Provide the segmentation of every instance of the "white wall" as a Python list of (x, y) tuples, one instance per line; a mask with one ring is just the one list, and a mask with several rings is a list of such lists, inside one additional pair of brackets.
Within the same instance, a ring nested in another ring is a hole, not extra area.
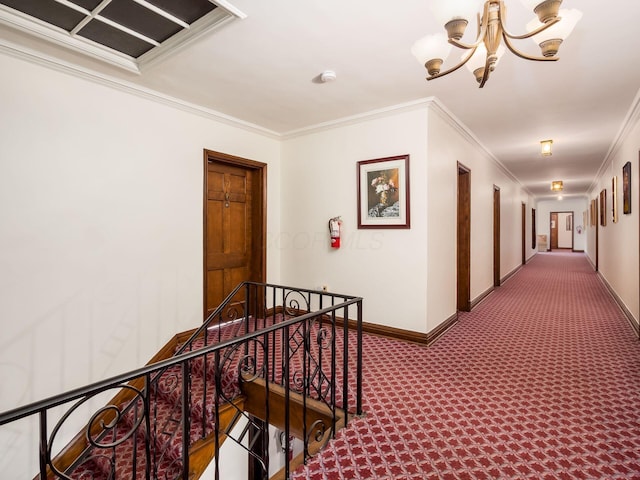
[[(424, 333), (429, 332), (456, 313), (456, 201), (458, 160), (472, 169), (472, 241), (471, 296), (474, 300), (493, 286), (493, 184), (501, 186), (501, 204), (502, 274), (506, 275), (521, 264), (521, 204), (533, 202), (517, 183), (504, 172), (449, 114), (440, 109), (437, 103), (428, 102), (409, 111), (390, 112), (385, 116), (367, 119), (286, 140), (283, 149), (282, 229), (278, 245), (282, 250), (282, 277), (286, 282), (312, 288), (325, 284), (332, 290), (364, 297), (364, 321)], [(406, 154), (410, 154), (411, 230), (357, 230), (356, 167), (358, 161)], [(330, 249), (327, 228), (327, 220), (337, 214), (343, 217), (343, 247), (337, 251)], [(528, 241), (526, 256), (534, 254)], [(531, 232), (530, 217), (526, 229)]]
[[(598, 226), (599, 252), (599, 271), (637, 321), (640, 317), (639, 294), (640, 287), (639, 226), (640, 204), (638, 200), (640, 190), (640, 166), (638, 161), (640, 144), (640, 113), (638, 109), (638, 97), (631, 109), (630, 120), (623, 128), (619, 141), (615, 144), (611, 154), (603, 166), (593, 188), (589, 193), (589, 199), (598, 198), (601, 191), (605, 188), (607, 193), (606, 210), (607, 222), (606, 226)], [(622, 210), (622, 167), (627, 162), (631, 162), (632, 186), (632, 207), (631, 214), (623, 215)], [(612, 180), (614, 176), (618, 176), (618, 223), (612, 222)], [(590, 241), (588, 255), (594, 264), (596, 258), (595, 241)], [(595, 226), (588, 230), (595, 236)]]
[[(0, 248), (0, 412), (5, 410), (143, 365), (173, 334), (195, 327), (202, 321), (203, 148), (207, 148), (268, 163), (268, 232), (279, 232), (280, 145), (278, 141), (70, 75), (0, 54)], [(35, 469), (9, 472), (8, 468), (25, 468), (24, 436), (4, 429), (0, 435), (0, 470), (6, 478), (27, 478)], [(269, 281), (279, 282), (280, 251), (269, 249), (267, 263)]]
[[(282, 229), (278, 238), (272, 239), (282, 251), (282, 278), (286, 283), (311, 288), (326, 284), (332, 291), (364, 297), (364, 321), (426, 333), (426, 303), (427, 239), (426, 235), (427, 189), (427, 105), (419, 105), (412, 109), (296, 137), (284, 142), (282, 164)], [(367, 230), (357, 228), (357, 161), (410, 154), (410, 199), (411, 229)], [(342, 247), (338, 250), (330, 248), (327, 221), (334, 216), (342, 216)]]
[[(588, 209), (588, 200), (584, 197), (568, 197), (561, 200), (556, 199), (550, 200), (542, 200), (537, 203), (538, 207), (536, 211), (537, 235), (547, 235), (547, 247), (550, 248), (550, 216), (551, 212), (573, 212), (573, 249), (577, 251), (586, 251), (587, 237), (589, 234), (588, 225), (584, 225), (583, 212)], [(563, 220), (559, 222), (559, 235), (565, 233), (566, 225)], [(578, 233), (578, 227), (580, 227), (582, 233)]]
[(456, 313), (456, 241), (457, 189), (458, 161), (471, 170), (471, 301), (479, 298), (493, 286), (493, 200), (494, 185), (500, 187), (501, 278), (513, 271), (521, 264), (522, 254), (522, 203), (527, 204), (526, 229), (527, 233), (525, 257), (529, 258), (535, 253), (531, 248), (531, 227), (530, 210), (533, 201), (517, 182), (505, 172), (451, 115), (436, 104), (431, 108), (429, 117), (428, 180), (428, 293), (427, 298), (428, 320), (428, 331)]

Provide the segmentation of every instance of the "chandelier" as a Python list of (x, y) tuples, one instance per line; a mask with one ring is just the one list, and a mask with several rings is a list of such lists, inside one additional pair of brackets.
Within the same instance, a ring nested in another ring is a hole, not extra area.
[[(426, 80), (438, 78), (453, 72), (466, 64), (482, 88), (495, 68), (506, 47), (515, 55), (524, 59), (536, 61), (555, 61), (559, 59), (556, 55), (563, 40), (567, 38), (583, 14), (577, 10), (560, 10), (561, 0), (521, 0), (526, 7), (532, 8), (537, 17), (527, 24), (527, 34), (515, 35), (509, 32), (506, 27), (507, 10), (503, 0), (485, 0), (482, 14), (478, 14), (478, 32), (474, 43), (466, 43), (461, 41), (468, 24), (468, 19), (480, 6), (478, 0), (441, 0), (435, 15), (445, 23), (446, 33), (428, 35), (415, 43), (412, 48), (412, 53), (427, 70), (429, 75)], [(540, 47), (542, 56), (533, 56), (522, 52), (514, 46), (513, 41), (530, 38)], [(441, 72), (441, 67), (449, 54), (453, 45), (465, 51), (459, 64)]]

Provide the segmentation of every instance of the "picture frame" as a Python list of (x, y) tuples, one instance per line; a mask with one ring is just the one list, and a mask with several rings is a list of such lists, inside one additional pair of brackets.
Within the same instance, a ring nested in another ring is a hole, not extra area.
[(623, 214), (631, 214), (631, 204), (632, 206), (631, 197), (631, 162), (629, 161), (622, 167), (623, 197)]
[(617, 176), (612, 177), (612, 219), (613, 223), (617, 223), (618, 222), (617, 193), (618, 192), (617, 185)]
[(409, 154), (396, 156), (362, 161), (357, 161), (357, 197), (358, 229), (410, 229), (409, 160)]
[(599, 207), (600, 225), (602, 226), (606, 226), (607, 222), (606, 221), (607, 217), (606, 212), (606, 189), (603, 189), (600, 193), (600, 202)]

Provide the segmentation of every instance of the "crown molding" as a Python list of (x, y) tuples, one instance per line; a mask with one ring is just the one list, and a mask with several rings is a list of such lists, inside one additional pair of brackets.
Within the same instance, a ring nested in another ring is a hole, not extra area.
[(595, 188), (597, 188), (599, 181), (604, 174), (606, 169), (612, 164), (615, 156), (631, 133), (640, 120), (640, 89), (639, 89), (609, 149), (588, 190), (589, 193)]
[(426, 98), (382, 108), (370, 111), (317, 124), (286, 132), (281, 135), (282, 140), (286, 140), (346, 126), (356, 124), (375, 119), (389, 116), (404, 112), (415, 110), (428, 107), (431, 101), (431, 98)]
[(482, 143), (470, 129), (447, 108), (444, 105), (440, 100), (435, 97), (430, 97), (430, 110), (434, 112), (450, 126), (456, 130), (469, 144), (481, 150), (495, 165), (499, 170), (514, 182), (521, 187), (523, 191), (533, 198), (535, 197), (509, 169)]
[(279, 133), (249, 122), (244, 121), (217, 111), (210, 109), (170, 96), (136, 84), (69, 63), (34, 50), (0, 39), (0, 51), (16, 58), (96, 83), (130, 94), (196, 115), (228, 125), (275, 139), (282, 138)]

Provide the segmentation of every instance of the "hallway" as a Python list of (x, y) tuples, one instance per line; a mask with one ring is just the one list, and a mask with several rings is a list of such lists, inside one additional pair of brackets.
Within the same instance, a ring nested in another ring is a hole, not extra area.
[(640, 479), (640, 344), (633, 329), (583, 255), (572, 253), (541, 253), (470, 312), (461, 314), (459, 321), (446, 335), (430, 347), (364, 335), (364, 417), (357, 419), (292, 478), (316, 480), (360, 479)]

